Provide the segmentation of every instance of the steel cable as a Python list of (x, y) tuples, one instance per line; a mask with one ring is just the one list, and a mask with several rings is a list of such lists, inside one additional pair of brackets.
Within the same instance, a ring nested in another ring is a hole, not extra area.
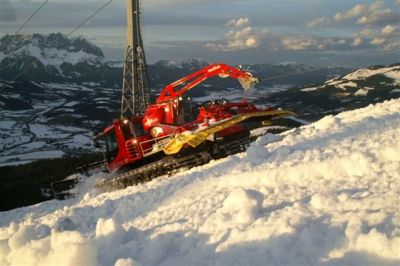
[(110, 0), (107, 2), (102, 6), (98, 9), (91, 15), (82, 22), (69, 33), (67, 35), (68, 38), (70, 36), (79, 29), (90, 20), (100, 12), (112, 2), (114, 0)]
[(19, 33), (33, 18), (49, 1), (50, 0), (45, 0), (40, 6), (40, 7), (36, 9), (32, 15), (19, 27), (15, 33), (15, 35)]

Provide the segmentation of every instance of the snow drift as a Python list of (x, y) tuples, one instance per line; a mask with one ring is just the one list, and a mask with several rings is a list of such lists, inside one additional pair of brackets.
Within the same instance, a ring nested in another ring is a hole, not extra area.
[(53, 201), (11, 211), (0, 213), (0, 265), (240, 265), (399, 265), (400, 258), (400, 100), (393, 100), (373, 106), (324, 118), (317, 122), (285, 133), (279, 136), (267, 135), (258, 139), (246, 152), (179, 173), (172, 177), (163, 177), (142, 185), (115, 192), (102, 194), (90, 189), (80, 197), (62, 202)]

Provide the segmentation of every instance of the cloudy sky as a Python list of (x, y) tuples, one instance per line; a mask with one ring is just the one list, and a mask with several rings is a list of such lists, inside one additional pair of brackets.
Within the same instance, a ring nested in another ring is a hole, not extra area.
[[(163, 59), (179, 61), (191, 58), (203, 58), (210, 61), (221, 61), (234, 64), (245, 63), (275, 63), (291, 61), (315, 65), (333, 65), (355, 67), (400, 62), (400, 0), (246, 0), (142, 0), (143, 30), (147, 57), (151, 63)], [(49, 0), (49, 2), (21, 33), (28, 34), (37, 32), (42, 33), (58, 32), (69, 33), (76, 25), (109, 0)], [(121, 59), (123, 55), (125, 26), (125, 0), (115, 0), (74, 35), (87, 37), (101, 47), (109, 59)], [(0, 0), (0, 35), (13, 33), (34, 10), (41, 4), (44, 0)]]

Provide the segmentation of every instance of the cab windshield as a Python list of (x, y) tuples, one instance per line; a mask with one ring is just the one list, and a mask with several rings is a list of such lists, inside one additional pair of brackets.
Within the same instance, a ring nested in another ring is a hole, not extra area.
[(129, 122), (128, 124), (124, 124), (121, 128), (124, 135), (125, 139), (130, 139), (135, 137), (139, 137), (148, 134), (143, 128), (141, 124), (142, 123), (135, 123)]

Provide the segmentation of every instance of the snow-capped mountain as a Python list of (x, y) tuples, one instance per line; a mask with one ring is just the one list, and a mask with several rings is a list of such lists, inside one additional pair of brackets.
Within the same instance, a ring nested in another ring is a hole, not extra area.
[(91, 79), (106, 80), (110, 74), (107, 74), (112, 68), (105, 59), (101, 50), (96, 46), (82, 37), (74, 38), (68, 38), (60, 33), (54, 33), (47, 35), (36, 34), (30, 35), (6, 35), (0, 39), (0, 75), (5, 79), (20, 79), (38, 81), (48, 80), (53, 81), (66, 81), (68, 80), (87, 81)]
[(18, 59), (22, 57), (35, 57), (45, 66), (52, 66), (59, 67), (64, 63), (68, 63), (74, 65), (81, 62), (86, 62), (95, 63), (104, 61), (104, 56), (102, 52), (98, 47), (81, 37), (69, 39), (60, 33), (54, 33), (47, 35), (36, 34), (30, 35), (7, 35), (0, 39), (0, 53), (3, 60), (8, 58), (13, 59)]
[(390, 66), (377, 66), (369, 68), (359, 69), (345, 75), (331, 79), (321, 84), (315, 84), (310, 86), (295, 88), (273, 95), (268, 99), (287, 108), (292, 108), (299, 113), (312, 120), (323, 116), (327, 114), (334, 114), (344, 110), (348, 110), (362, 107), (372, 103), (383, 102), (381, 101), (400, 97), (400, 64), (394, 64)]
[(17, 53), (28, 46), (34, 46), (39, 48), (44, 51), (47, 49), (56, 49), (72, 53), (81, 51), (86, 53), (95, 55), (103, 58), (103, 54), (101, 50), (93, 44), (82, 37), (74, 37), (68, 38), (64, 35), (60, 33), (52, 33), (48, 35), (36, 34), (30, 35), (6, 35), (1, 39), (0, 44), (0, 51), (7, 54), (13, 53)]
[(191, 70), (197, 70), (202, 68), (210, 64), (210, 62), (200, 58), (195, 58), (191, 59), (185, 60), (181, 62), (170, 61), (168, 60), (161, 60), (155, 63), (154, 66), (160, 67), (171, 68), (177, 68)]
[[(69, 38), (59, 33), (53, 33), (48, 35), (35, 34), (31, 35), (7, 35), (0, 39), (0, 78), (7, 80), (24, 80), (42, 82), (56, 82), (60, 83), (71, 82), (77, 83), (90, 82), (100, 83), (109, 86), (118, 86), (121, 80), (123, 63), (108, 61), (103, 57), (102, 50), (89, 41), (81, 37), (75, 38)], [(336, 67), (330, 68), (306, 66), (302, 64), (259, 64), (257, 65), (243, 65), (245, 69), (255, 72), (260, 78), (262, 87), (269, 88), (276, 86), (280, 86), (285, 89), (291, 86), (303, 86), (315, 82), (322, 82), (330, 78), (348, 73), (348, 69)], [(149, 76), (151, 85), (156, 88), (172, 82), (209, 64), (206, 60), (197, 58), (178, 62), (163, 60), (149, 66)], [(306, 70), (312, 72), (298, 76), (288, 76), (270, 80), (263, 78), (295, 73)]]
[(341, 77), (332, 79), (325, 82), (320, 86), (303, 88), (302, 91), (306, 92), (325, 89), (336, 88), (338, 91), (338, 95), (345, 97), (350, 96), (367, 96), (368, 93), (376, 89), (381, 90), (384, 88), (389, 93), (400, 93), (400, 64), (396, 64), (388, 67), (374, 67), (362, 69), (359, 69), (351, 73)]
[(271, 265), (275, 266), (312, 265), (379, 265), (383, 266), (400, 265), (400, 223), (399, 201), (400, 195), (400, 100), (396, 99), (334, 116), (328, 116), (315, 123), (276, 136), (268, 135), (260, 138), (245, 152), (166, 177), (160, 177), (148, 183), (108, 193), (100, 193), (89, 186), (100, 176), (92, 176), (77, 198), (64, 201), (51, 201), (28, 207), (0, 213), (0, 265), (9, 265), (178, 265)]

